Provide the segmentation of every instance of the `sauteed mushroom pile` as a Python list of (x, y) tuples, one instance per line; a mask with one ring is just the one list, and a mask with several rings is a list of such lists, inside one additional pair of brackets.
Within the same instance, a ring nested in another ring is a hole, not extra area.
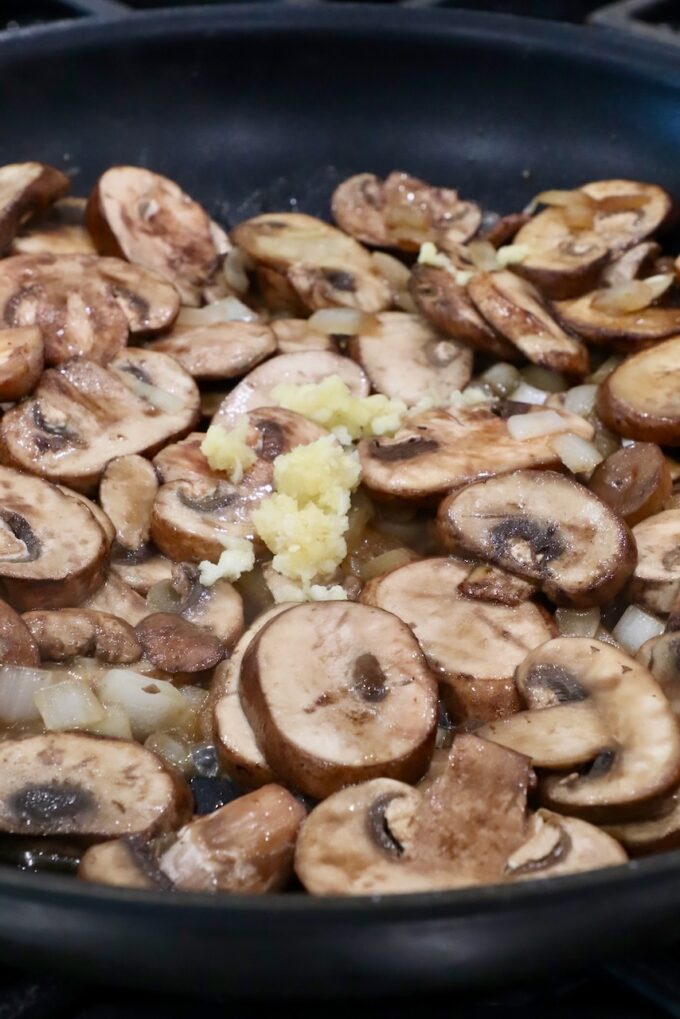
[(69, 179), (53, 167), (24, 162), (0, 168), (0, 729), (0, 860), (27, 869), (59, 866), (87, 881), (137, 888), (237, 894), (302, 889), (313, 895), (413, 892), (532, 880), (614, 865), (680, 844), (680, 461), (680, 266), (659, 245), (673, 215), (670, 197), (656, 185), (611, 179), (539, 194), (526, 210), (502, 216), (399, 171), (383, 180), (366, 172), (342, 182), (331, 199), (335, 225), (300, 213), (263, 213), (226, 231), (174, 181), (140, 167), (111, 167), (86, 200), (67, 196)]

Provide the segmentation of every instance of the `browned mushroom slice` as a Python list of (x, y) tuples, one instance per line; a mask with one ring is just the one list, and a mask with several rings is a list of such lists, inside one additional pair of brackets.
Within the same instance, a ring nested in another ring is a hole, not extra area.
[(184, 620), (208, 631), (229, 650), (243, 633), (244, 623), (244, 611), (241, 596), (227, 580), (219, 579), (211, 587), (204, 587), (200, 582), (197, 568), (191, 563), (171, 563), (171, 579), (161, 581), (147, 594), (147, 603), (150, 612), (176, 613)]
[(611, 738), (608, 730), (602, 719), (593, 711), (589, 703), (580, 701), (568, 702), (568, 691), (556, 706), (533, 710), (520, 711), (509, 717), (490, 722), (476, 731), (478, 735), (529, 757), (533, 766), (555, 769), (573, 768), (595, 759), (609, 750)]
[(0, 251), (5, 251), (23, 222), (31, 215), (43, 210), (69, 190), (70, 182), (66, 174), (50, 166), (36, 162), (27, 162), (4, 165), (0, 169)]
[(321, 799), (347, 784), (379, 776), (415, 781), (428, 767), (434, 744), (437, 707), (436, 682), (412, 633), (402, 621), (382, 610), (351, 602), (321, 602), (298, 605), (270, 621), (249, 644), (241, 665), (240, 699), (258, 742), (273, 770), (297, 789)]
[(445, 269), (422, 265), (415, 265), (409, 283), (409, 291), (420, 313), (438, 329), (446, 334), (470, 344), (474, 348), (507, 360), (517, 360), (520, 354), (516, 347), (492, 328), (481, 316), (467, 293), (467, 288), (456, 281), (455, 277)]
[(592, 228), (608, 247), (610, 251), (616, 253), (642, 241), (664, 225), (672, 211), (672, 202), (668, 192), (656, 185), (622, 179), (613, 179), (592, 182), (581, 186), (580, 190), (596, 202), (594, 210)]
[(411, 628), (441, 686), (447, 709), (456, 720), (482, 719), (487, 720), (509, 715), (521, 708), (513, 679), (514, 670), (522, 662), (528, 651), (550, 639), (556, 632), (554, 626), (538, 607), (529, 602), (512, 606), (473, 601), (461, 594), (460, 586), (469, 574), (469, 565), (454, 559), (437, 558), (408, 564), (370, 581), (364, 588), (360, 599), (365, 603), (378, 606), (397, 616)]
[(111, 573), (100, 587), (84, 602), (84, 607), (93, 610), (114, 615), (124, 620), (133, 627), (149, 614), (149, 609), (144, 598), (118, 578), (115, 574)]
[(672, 488), (671, 475), (667, 460), (657, 445), (643, 442), (623, 447), (610, 455), (596, 468), (588, 482), (588, 487), (632, 526), (660, 512), (670, 497)]
[(153, 467), (149, 461), (136, 454), (113, 458), (107, 465), (101, 479), (99, 496), (102, 508), (115, 527), (117, 543), (127, 552), (135, 552), (143, 548), (149, 540), (151, 511), (158, 488), (158, 481)]
[(530, 215), (524, 212), (520, 213), (512, 213), (502, 216), (488, 211), (483, 214), (482, 222), (475, 239), (488, 241), (496, 248), (506, 245), (511, 243), (521, 228), (530, 221)]
[(24, 620), (4, 601), (0, 600), (0, 661), (3, 665), (36, 666), (40, 664), (40, 655), (38, 647), (31, 633)]
[(174, 613), (158, 612), (146, 616), (135, 628), (136, 637), (143, 649), (146, 659), (159, 668), (168, 673), (189, 673), (200, 672), (213, 668), (223, 659), (225, 652), (222, 642), (202, 627), (188, 621)]
[(363, 243), (374, 246), (387, 247), (391, 244), (390, 232), (385, 220), (385, 198), (383, 181), (375, 175), (368, 173), (362, 173), (346, 178), (334, 191), (331, 204), (333, 217), (341, 229)]
[(270, 355), (276, 353), (276, 341), (272, 330), (267, 326), (257, 323), (235, 322), (225, 322), (201, 326), (175, 326), (170, 335), (147, 345), (147, 349), (160, 351), (175, 357), (192, 377), (204, 380), (215, 380), (226, 379), (245, 374)]
[(171, 580), (173, 564), (171, 560), (147, 547), (139, 554), (130, 554), (122, 550), (114, 550), (110, 563), (110, 569), (122, 582), (144, 597), (148, 595), (149, 590), (156, 585)]
[(635, 858), (661, 852), (666, 852), (680, 847), (680, 789), (676, 789), (670, 793), (638, 808), (636, 819), (606, 825), (606, 831), (625, 846), (626, 850)]
[(17, 401), (32, 391), (39, 379), (43, 369), (44, 355), (44, 347), (41, 330), (36, 327), (28, 326), (0, 329), (0, 401)]
[(641, 242), (619, 254), (611, 260), (602, 273), (600, 282), (608, 287), (621, 285), (644, 275), (647, 268), (652, 268), (654, 261), (661, 252), (660, 246), (654, 242)]
[(626, 352), (650, 346), (680, 331), (680, 307), (664, 307), (652, 305), (636, 311), (615, 313), (598, 307), (598, 297), (605, 291), (593, 291), (575, 299), (558, 301), (553, 305), (556, 318), (566, 328), (594, 344), (607, 346)]
[(108, 551), (108, 543), (104, 533), (89, 510), (64, 494), (56, 487), (42, 480), (5, 467), (0, 467), (0, 577), (8, 598), (18, 609), (53, 608), (79, 604), (102, 583)]
[(110, 547), (115, 540), (116, 534), (114, 525), (106, 514), (99, 505), (83, 494), (63, 485), (55, 486), (66, 496), (78, 502), (88, 510), (102, 529), (106, 538), (107, 544)]
[(31, 397), (5, 414), (0, 425), (0, 444), (5, 461), (85, 492), (93, 490), (106, 466), (113, 457), (153, 451), (162, 445), (187, 433), (198, 419), (199, 396), (195, 383), (176, 361), (164, 354), (131, 348), (116, 356), (107, 369), (86, 359), (74, 359), (44, 373), (38, 386)]
[(203, 288), (210, 283), (230, 245), (226, 235), (208, 216), (204, 209), (171, 180), (141, 167), (119, 166), (108, 170), (99, 179), (89, 199), (87, 211), (87, 224), (100, 253), (121, 256), (136, 264), (155, 271), (171, 280), (181, 294), (184, 305), (200, 305)]
[(618, 433), (633, 439), (673, 445), (680, 441), (680, 348), (680, 336), (666, 341), (648, 350), (640, 352), (627, 359), (613, 371), (599, 388), (597, 403), (598, 413), (608, 426)]
[(310, 327), (308, 320), (299, 318), (285, 318), (272, 321), (270, 326), (275, 336), (279, 354), (300, 353), (311, 350), (323, 350), (337, 353), (337, 345), (332, 336), (320, 332)]
[(33, 217), (29, 220), (14, 239), (10, 250), (10, 254), (47, 254), (62, 255), (77, 254), (96, 255), (97, 251), (93, 241), (85, 226), (86, 198), (68, 197), (56, 202), (41, 214)]
[(630, 587), (630, 597), (654, 612), (669, 613), (673, 607), (680, 587), (680, 509), (670, 509), (647, 518), (634, 527), (633, 532), (638, 551), (638, 560)]
[(385, 312), (377, 316), (377, 325), (373, 330), (351, 337), (349, 344), (349, 354), (361, 365), (375, 390), (393, 399), (400, 399), (410, 407), (428, 395), (445, 402), (455, 391), (463, 389), (471, 379), (473, 365), (473, 353), (468, 347), (438, 333), (416, 315), (399, 312)]
[(479, 556), (537, 584), (557, 604), (587, 607), (608, 602), (619, 592), (634, 569), (636, 560), (635, 543), (627, 526), (607, 505), (575, 481), (551, 471), (518, 471), (478, 482), (446, 498), (439, 507), (439, 533), (445, 547)]
[(539, 809), (529, 820), (527, 841), (506, 861), (505, 869), (506, 879), (523, 881), (559, 876), (623, 864), (627, 861), (626, 852), (615, 838), (595, 826), (577, 818), (566, 817), (545, 809)]
[(265, 265), (257, 265), (255, 269), (255, 276), (259, 297), (267, 311), (277, 315), (305, 315), (305, 307), (300, 296), (286, 274)]
[(74, 835), (100, 839), (139, 833), (150, 835), (175, 829), (186, 821), (191, 811), (191, 795), (180, 776), (167, 770), (158, 757), (135, 742), (70, 733), (52, 733), (21, 739), (4, 740), (0, 745), (0, 830), (15, 834)]
[(127, 888), (172, 890), (172, 882), (158, 867), (157, 853), (154, 845), (142, 836), (134, 835), (90, 846), (82, 856), (77, 876), (82, 880), (89, 882)]
[(142, 654), (142, 648), (131, 626), (122, 619), (110, 614), (82, 608), (67, 608), (56, 610), (36, 610), (25, 613), (22, 618), (37, 645), (41, 660), (59, 662), (82, 656), (95, 658), (102, 662), (114, 664), (128, 664), (138, 661)]
[[(487, 406), (426, 411), (410, 415), (393, 438), (374, 438), (362, 440), (359, 445), (363, 482), (369, 489), (404, 498), (420, 498), (427, 495), (447, 491), (489, 475), (530, 467), (554, 467), (561, 463), (551, 444), (554, 435), (538, 435), (523, 439), (515, 439), (509, 433), (506, 421)], [(592, 439), (593, 429), (583, 418), (559, 412), (564, 419), (564, 430)], [(521, 414), (529, 409), (521, 404), (516, 411)]]
[(585, 376), (589, 369), (588, 351), (581, 341), (566, 334), (545, 308), (538, 293), (531, 284), (509, 271), (485, 272), (474, 275), (468, 285), (468, 292), (481, 315), (502, 335), (517, 347), (520, 352), (533, 363), (551, 370), (579, 377)]
[(597, 755), (588, 769), (548, 776), (542, 782), (542, 793), (548, 803), (562, 811), (595, 818), (611, 819), (619, 810), (658, 797), (676, 784), (680, 775), (680, 735), (671, 707), (651, 674), (638, 662), (616, 647), (587, 638), (565, 637), (554, 640), (531, 652), (516, 672), (516, 683), (524, 700), (540, 715), (541, 711), (563, 705), (572, 713), (575, 704), (588, 705), (599, 717), (609, 733), (609, 747)]
[(607, 245), (593, 230), (574, 231), (567, 223), (562, 209), (551, 207), (543, 210), (519, 230), (514, 239), (514, 243), (527, 248), (527, 254), (516, 268), (518, 272), (535, 284), (547, 296), (554, 299), (571, 297), (584, 292), (594, 285), (600, 271), (606, 262), (609, 252)]
[(473, 567), (459, 587), (460, 594), (465, 598), (511, 606), (515, 606), (529, 599), (534, 595), (536, 590), (534, 585), (499, 568), (488, 564), (480, 564)]
[(371, 263), (371, 271), (339, 269), (301, 264), (293, 265), (288, 271), (287, 277), (304, 306), (312, 310), (337, 307), (348, 307), (371, 313), (379, 312), (391, 304), (391, 292), (387, 283)]
[(38, 326), (42, 333), (47, 364), (58, 364), (73, 356), (84, 356), (101, 363), (108, 363), (126, 344), (130, 334), (153, 332), (168, 326), (175, 320), (179, 306), (179, 298), (172, 285), (156, 274), (116, 259), (82, 255), (42, 255), (15, 255), (0, 262), (0, 319), (7, 326)]
[(650, 639), (643, 644), (636, 657), (641, 664), (651, 672), (666, 696), (676, 717), (680, 719), (680, 631), (670, 631)]

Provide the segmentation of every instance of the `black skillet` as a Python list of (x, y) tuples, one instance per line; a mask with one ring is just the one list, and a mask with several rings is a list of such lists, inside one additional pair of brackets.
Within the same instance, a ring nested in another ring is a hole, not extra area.
[[(271, 207), (324, 212), (332, 184), (346, 172), (403, 168), (505, 212), (521, 207), (534, 192), (602, 177), (627, 176), (661, 183), (680, 196), (680, 64), (677, 51), (589, 29), (457, 12), (390, 10), (383, 7), (287, 8), (254, 6), (156, 14), (28, 31), (0, 40), (0, 162), (37, 158), (73, 170), (75, 192), (84, 193), (100, 171), (117, 162), (144, 164), (175, 178), (224, 222)], [(129, 893), (79, 885), (75, 880), (0, 871), (0, 949), (4, 960), (163, 990), (264, 995), (367, 993), (487, 986), (565, 971), (676, 934), (680, 901), (680, 852), (614, 870), (516, 886), (369, 900), (315, 900), (299, 894), (254, 898)]]

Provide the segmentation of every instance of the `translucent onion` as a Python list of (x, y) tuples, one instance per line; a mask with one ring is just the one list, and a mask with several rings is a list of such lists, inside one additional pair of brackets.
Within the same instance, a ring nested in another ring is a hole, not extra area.
[(354, 308), (324, 308), (313, 313), (308, 320), (308, 325), (311, 330), (324, 335), (355, 335), (373, 331), (377, 324), (376, 317)]
[(88, 729), (102, 722), (105, 715), (104, 708), (89, 685), (80, 680), (73, 678), (42, 687), (34, 693), (34, 700), (46, 729), (58, 731), (76, 729)]
[(243, 250), (237, 247), (233, 247), (226, 255), (223, 262), (222, 269), (223, 275), (228, 285), (239, 294), (244, 294), (249, 290), (250, 282), (247, 273), (248, 269), (252, 268), (252, 262)]
[(566, 411), (586, 418), (594, 409), (597, 396), (598, 386), (594, 384), (583, 384), (570, 389), (565, 393), (563, 406)]
[(194, 768), (189, 745), (183, 740), (176, 736), (163, 731), (158, 731), (151, 734), (144, 742), (144, 746), (181, 771), (187, 773), (194, 772)]
[(612, 634), (614, 638), (621, 646), (632, 654), (636, 654), (642, 645), (648, 640), (663, 633), (665, 629), (665, 623), (657, 617), (635, 605), (630, 605), (626, 609), (613, 630)]
[(208, 325), (222, 322), (235, 321), (255, 322), (259, 320), (258, 314), (234, 296), (229, 296), (218, 301), (210, 303), (201, 308), (181, 308), (177, 320), (177, 325)]
[(178, 692), (185, 700), (189, 709), (193, 714), (197, 714), (201, 712), (205, 706), (209, 695), (208, 690), (198, 686), (188, 684), (179, 688)]
[(555, 617), (561, 636), (595, 637), (600, 623), (600, 609), (596, 607), (586, 610), (559, 608), (555, 612)]
[(38, 719), (40, 714), (34, 700), (35, 693), (54, 682), (54, 673), (45, 670), (9, 665), (0, 666), (0, 721), (6, 725), (27, 723)]
[(593, 308), (610, 314), (627, 314), (642, 310), (665, 293), (674, 281), (674, 277), (671, 273), (655, 275), (644, 280), (632, 280), (603, 289), (597, 292), (591, 302)]
[(410, 272), (409, 268), (396, 258), (383, 252), (374, 252), (371, 256), (372, 261), (380, 273), (395, 290), (400, 290), (408, 287), (410, 276)]
[(114, 669), (107, 672), (97, 685), (97, 692), (104, 705), (116, 704), (121, 706), (128, 716), (133, 734), (136, 739), (145, 739), (156, 730), (163, 730), (181, 726), (187, 719), (189, 708), (186, 700), (170, 682), (156, 679), (125, 669)]
[(497, 249), (496, 254), (496, 258), (498, 265), (502, 268), (515, 264), (520, 264), (528, 257), (530, 250), (526, 245), (518, 244), (508, 244)]
[(557, 436), (551, 442), (551, 446), (565, 466), (574, 474), (583, 473), (590, 473), (604, 458), (595, 445), (582, 437), (568, 432)]
[(172, 613), (178, 611), (182, 601), (172, 581), (167, 579), (158, 582), (150, 587), (146, 596), (146, 604), (150, 611), (155, 612)]
[(479, 381), (487, 384), (496, 396), (507, 397), (515, 391), (521, 380), (520, 374), (518, 370), (514, 365), (504, 362), (500, 362), (493, 365), (479, 376)]
[(521, 374), (522, 379), (532, 387), (551, 393), (556, 393), (565, 392), (567, 385), (563, 376), (558, 373), (536, 365), (531, 365), (522, 369)]
[(387, 551), (365, 563), (361, 569), (361, 579), (367, 581), (412, 562), (416, 561), (420, 558), (413, 550), (404, 547)]
[(133, 737), (129, 719), (126, 712), (120, 705), (109, 704), (103, 705), (104, 715), (103, 719), (95, 725), (88, 727), (90, 732), (111, 738), (126, 739), (131, 740)]
[(563, 417), (551, 410), (515, 415), (507, 419), (507, 425), (508, 431), (512, 438), (519, 440), (523, 440), (565, 431), (568, 427)]
[(521, 381), (512, 394), (513, 401), (536, 405), (543, 405), (547, 399), (549, 394), (545, 391)]
[(476, 241), (471, 241), (466, 247), (466, 251), (473, 265), (478, 269), (482, 271), (493, 271), (499, 268), (499, 265), (495, 248), (489, 241), (480, 240)]
[(596, 419), (595, 424), (595, 435), (593, 439), (593, 443), (604, 458), (617, 451), (620, 447), (619, 437)]

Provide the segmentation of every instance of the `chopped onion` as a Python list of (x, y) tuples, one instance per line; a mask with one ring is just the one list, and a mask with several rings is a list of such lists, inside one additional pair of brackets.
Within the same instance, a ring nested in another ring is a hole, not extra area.
[(96, 734), (112, 738), (125, 739), (131, 740), (133, 737), (129, 719), (124, 709), (119, 705), (110, 704), (103, 706), (104, 714), (102, 721), (89, 727), (89, 731)]
[(35, 692), (34, 700), (46, 729), (55, 730), (88, 729), (104, 720), (104, 708), (88, 684), (76, 679), (67, 679), (48, 686), (44, 686)]
[(591, 383), (598, 384), (604, 381), (623, 361), (623, 356), (613, 355), (608, 358), (593, 372), (587, 377), (586, 382)]
[(36, 692), (54, 682), (55, 674), (50, 671), (11, 665), (2, 665), (0, 669), (0, 721), (6, 725), (20, 724), (36, 720), (41, 716), (33, 698)]
[(547, 399), (549, 394), (545, 391), (521, 381), (512, 394), (513, 401), (535, 405), (543, 405)]
[(241, 249), (237, 247), (233, 247), (225, 256), (222, 267), (223, 276), (230, 287), (239, 294), (244, 294), (249, 290), (250, 282), (246, 271), (254, 266), (248, 255)]
[(324, 308), (313, 313), (308, 320), (309, 328), (318, 333), (326, 335), (354, 335), (371, 332), (375, 329), (377, 323), (375, 316), (366, 313), (354, 308)]
[(120, 705), (128, 715), (133, 735), (138, 739), (144, 739), (156, 730), (173, 728), (183, 724), (189, 712), (187, 701), (170, 682), (142, 675), (131, 670), (121, 669), (114, 669), (107, 672), (97, 685), (97, 692), (104, 705), (115, 704)]
[(471, 241), (466, 247), (466, 251), (473, 265), (478, 269), (484, 271), (493, 271), (499, 268), (496, 250), (489, 241), (481, 240), (476, 241)]
[(187, 684), (179, 688), (179, 693), (185, 700), (190, 711), (194, 714), (200, 713), (204, 708), (209, 695), (208, 691), (201, 687)]
[(189, 745), (182, 739), (163, 731), (155, 731), (144, 741), (144, 746), (181, 771), (186, 772), (194, 771)]
[(602, 455), (594, 444), (578, 435), (568, 432), (557, 436), (551, 442), (551, 446), (560, 458), (563, 464), (573, 473), (590, 473), (604, 459)]
[(184, 406), (183, 402), (175, 395), (154, 385), (147, 383), (128, 372), (121, 371), (117, 372), (129, 389), (142, 399), (156, 408), (170, 414), (178, 413)]
[(636, 440), (628, 438), (622, 438), (621, 441), (621, 446), (623, 447), (627, 447), (635, 445)]
[(593, 443), (601, 454), (605, 458), (617, 451), (620, 447), (619, 437), (596, 419), (595, 424), (595, 435), (593, 439)]
[(674, 276), (669, 273), (656, 275), (643, 280), (630, 280), (598, 291), (592, 299), (592, 308), (611, 314), (628, 314), (644, 309), (665, 293), (674, 281)]
[(153, 612), (174, 613), (179, 610), (182, 600), (171, 580), (166, 579), (153, 584), (149, 589), (146, 596), (146, 603), (149, 610)]
[(511, 416), (507, 421), (507, 428), (512, 438), (522, 440), (566, 431), (568, 426), (563, 417), (553, 410), (542, 411)]
[(522, 369), (521, 374), (522, 379), (532, 387), (551, 393), (557, 393), (564, 392), (567, 386), (563, 376), (558, 373), (536, 365), (531, 365)]
[(614, 628), (612, 635), (617, 642), (630, 653), (635, 654), (646, 641), (663, 633), (665, 629), (665, 623), (655, 616), (635, 605), (629, 605)]
[(597, 396), (598, 386), (594, 384), (583, 384), (570, 389), (565, 393), (563, 407), (569, 412), (586, 418), (594, 409)]
[(530, 250), (526, 245), (518, 244), (508, 244), (498, 248), (496, 252), (496, 257), (498, 265), (503, 268), (513, 264), (519, 264), (528, 257)]
[(380, 273), (395, 290), (405, 289), (408, 285), (410, 277), (410, 272), (409, 268), (396, 258), (383, 252), (374, 252), (371, 256), (372, 261)]
[(415, 561), (420, 558), (414, 551), (408, 548), (397, 548), (385, 552), (362, 565), (360, 573), (362, 581), (367, 581), (377, 576), (388, 573), (397, 568)]
[(255, 322), (259, 320), (258, 314), (234, 296), (229, 296), (218, 301), (210, 303), (201, 308), (181, 308), (177, 320), (177, 325), (208, 325), (223, 322), (236, 321)]
[(600, 609), (596, 607), (586, 610), (558, 608), (555, 614), (555, 618), (561, 635), (567, 636), (594, 637), (600, 624)]
[(502, 397), (507, 397), (514, 392), (521, 380), (520, 374), (518, 370), (515, 366), (505, 362), (499, 362), (492, 366), (480, 375), (479, 380), (489, 386), (495, 395)]
[(619, 647), (621, 646), (617, 640), (613, 636), (611, 632), (602, 625), (600, 625), (597, 630), (595, 636), (597, 640), (611, 645), (615, 647)]

